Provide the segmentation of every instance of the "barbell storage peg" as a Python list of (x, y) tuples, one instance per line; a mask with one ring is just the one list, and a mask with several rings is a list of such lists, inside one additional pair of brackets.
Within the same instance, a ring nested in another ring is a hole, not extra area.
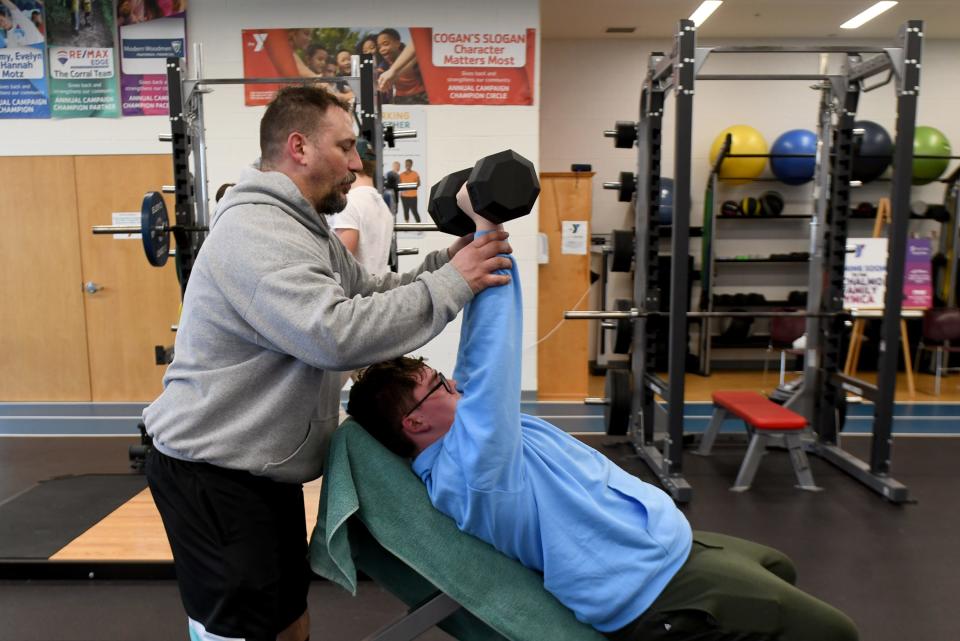
[(387, 146), (391, 148), (395, 147), (395, 141), (399, 139), (411, 139), (417, 137), (417, 130), (413, 129), (396, 129), (391, 126), (388, 126), (383, 129), (383, 139)]

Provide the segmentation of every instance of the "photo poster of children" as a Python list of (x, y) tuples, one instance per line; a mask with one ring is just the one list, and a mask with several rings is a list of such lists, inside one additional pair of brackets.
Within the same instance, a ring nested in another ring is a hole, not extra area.
[(115, 64), (115, 20), (112, 0), (68, 0), (47, 5), (46, 24), (50, 78), (50, 98), (52, 117), (57, 118), (71, 118), (90, 117), (117, 118), (120, 114), (119, 94)]
[[(416, 138), (405, 138), (397, 139), (393, 148), (387, 146), (383, 148), (384, 197), (394, 214), (396, 223), (433, 223), (427, 211), (427, 206), (431, 184), (426, 173), (426, 134), (427, 127), (426, 108), (419, 106), (386, 105), (382, 110), (383, 128), (391, 126), (396, 130), (412, 129), (417, 132)], [(398, 238), (416, 238), (425, 236), (425, 232), (398, 232)], [(420, 183), (416, 189), (401, 190), (394, 185), (415, 182)]]
[(50, 116), (47, 81), (45, 69), (44, 3), (39, 0), (0, 0), (0, 117), (5, 119), (46, 118)]
[(117, 22), (119, 30), (120, 54), (120, 79), (122, 111), (124, 116), (147, 115), (165, 115), (169, 112), (166, 72), (166, 57), (187, 57), (186, 26), (187, 0), (118, 0), (117, 5)]
[[(456, 31), (419, 27), (308, 27), (279, 29), (248, 29), (241, 32), (245, 78), (327, 77), (350, 74), (350, 55), (368, 53), (375, 56), (377, 82), (382, 104), (402, 105), (451, 104), (474, 105), (532, 105), (536, 48), (536, 30), (531, 28), (478, 31)], [(245, 104), (251, 106), (267, 105), (278, 89), (278, 85), (246, 85)], [(331, 90), (342, 90), (343, 83), (335, 83)]]

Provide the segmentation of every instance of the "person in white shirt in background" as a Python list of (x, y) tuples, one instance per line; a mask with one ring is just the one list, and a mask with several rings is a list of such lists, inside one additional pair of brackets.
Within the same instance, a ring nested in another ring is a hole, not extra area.
[(361, 138), (357, 142), (357, 148), (364, 169), (356, 174), (356, 180), (347, 196), (347, 207), (333, 216), (331, 226), (344, 245), (370, 274), (381, 274), (389, 270), (388, 262), (392, 239), (394, 219), (391, 210), (374, 185), (373, 178), (376, 174), (376, 162), (375, 155), (367, 142)]

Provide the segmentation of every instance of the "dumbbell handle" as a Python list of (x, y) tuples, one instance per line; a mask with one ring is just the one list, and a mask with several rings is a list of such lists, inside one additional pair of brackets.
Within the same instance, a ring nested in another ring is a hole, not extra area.
[(619, 182), (603, 182), (602, 185), (603, 189), (612, 190), (619, 190), (623, 184)]
[[(142, 228), (138, 226), (104, 225), (92, 226), (92, 233), (96, 235), (127, 234), (138, 234), (142, 232)], [(204, 232), (209, 230), (204, 226), (175, 226), (160, 226), (155, 228), (156, 231), (166, 233), (176, 230), (180, 230), (188, 232)]]
[(586, 405), (609, 405), (609, 400), (604, 397), (587, 397), (582, 401)]
[(413, 190), (418, 188), (418, 183), (397, 183), (397, 190), (401, 191), (404, 190)]
[(603, 135), (608, 138), (615, 138), (617, 134), (618, 133), (614, 130), (604, 130)]
[(422, 223), (403, 223), (394, 225), (394, 231), (400, 232), (403, 231), (438, 231), (438, 227), (434, 224)]

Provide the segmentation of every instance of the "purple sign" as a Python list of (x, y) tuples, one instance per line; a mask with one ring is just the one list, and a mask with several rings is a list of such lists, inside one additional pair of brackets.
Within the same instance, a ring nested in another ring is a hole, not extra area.
[(907, 251), (904, 268), (904, 277), (903, 308), (926, 309), (932, 307), (932, 274), (931, 270), (932, 242), (930, 238), (918, 238), (916, 239), (908, 239)]

